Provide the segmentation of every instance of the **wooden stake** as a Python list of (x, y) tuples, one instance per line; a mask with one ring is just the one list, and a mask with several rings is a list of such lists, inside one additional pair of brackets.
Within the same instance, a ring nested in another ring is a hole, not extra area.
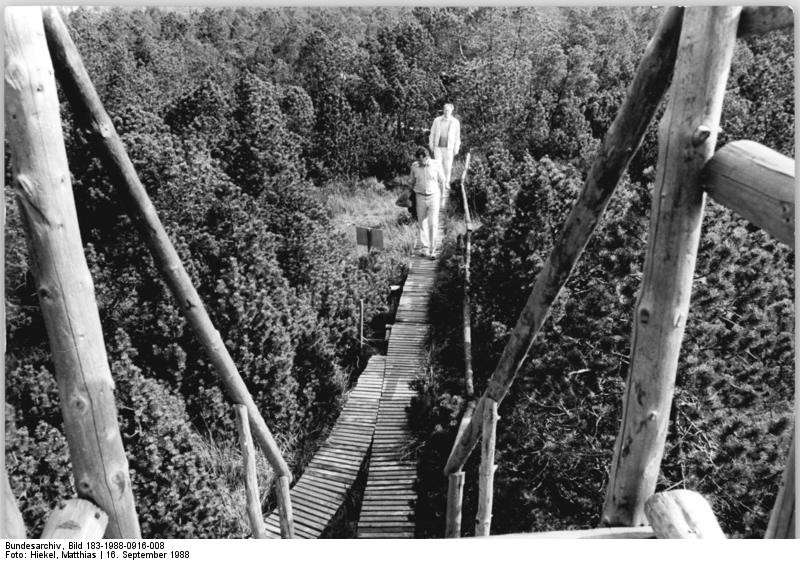
[(234, 407), (236, 415), (236, 423), (239, 434), (240, 448), (241, 448), (245, 480), (246, 510), (254, 538), (259, 539), (264, 539), (268, 538), (261, 508), (257, 475), (255, 453), (248, 419), (246, 407), (237, 403)]
[(703, 496), (693, 491), (682, 489), (653, 494), (647, 501), (645, 507), (646, 515), (657, 537), (661, 539), (726, 539), (710, 506)]
[(48, 539), (95, 540), (102, 538), (108, 523), (108, 515), (91, 502), (76, 498), (68, 500), (53, 511), (46, 522), (41, 538)]
[(709, 160), (704, 169), (704, 186), (708, 194), (717, 202), (727, 207), (790, 246), (794, 249), (795, 161), (754, 141), (740, 140), (725, 145)]
[(496, 469), (495, 461), (495, 448), (496, 426), (499, 417), (497, 412), (498, 404), (491, 398), (487, 400), (483, 420), (481, 460), (479, 471), (479, 497), (475, 536), (489, 536), (492, 513), (494, 473)]
[(232, 401), (246, 406), (252, 431), (259, 446), (277, 474), (291, 478), (291, 473), (274, 439), (249, 392), (219, 333), (215, 328), (152, 204), (120, 139), (93, 86), (75, 46), (55, 7), (43, 7), (45, 30), (57, 75), (77, 118), (81, 120), (92, 140), (92, 144), (116, 181), (130, 199), (135, 219), (155, 260), (165, 277), (167, 283), (208, 356)]
[(500, 403), (506, 394), (542, 325), (549, 314), (552, 304), (565, 284), (604, 212), (619, 180), (639, 146), (652, 118), (669, 83), (674, 63), (683, 12), (683, 8), (671, 7), (666, 12), (640, 63), (625, 101), (605, 137), (588, 175), (584, 187), (567, 219), (548, 259), (537, 277), (536, 282), (484, 393), (477, 404), (473, 421), (454, 446), (444, 471), (448, 475), (462, 468), (478, 440), (485, 399), (490, 398)]
[(622, 426), (616, 443), (602, 520), (603, 526), (633, 526), (645, 524), (644, 503), (654, 492), (665, 442), (680, 347), (687, 317), (704, 204), (700, 175), (703, 167), (713, 154), (729, 68), (735, 41), (740, 7), (686, 8), (671, 98), (659, 130), (659, 155), (642, 288), (637, 302), (633, 332), (631, 364), (624, 398)]
[(463, 500), (464, 474), (462, 470), (448, 476), (448, 489), (447, 498), (446, 517), (445, 538), (461, 538), (461, 533), (462, 504)]
[(280, 476), (277, 480), (276, 492), (279, 511), (281, 535), (282, 539), (294, 539), (294, 531), (292, 507), (289, 484), (291, 480), (286, 476)]
[(128, 465), (118, 425), (112, 380), (91, 278), (83, 251), (61, 127), (55, 81), (42, 26), (41, 10), (37, 7), (8, 7), (5, 12), (6, 57), (5, 62), (5, 114), (16, 196), (20, 207), (30, 249), (31, 265), (51, 349), (59, 390), (61, 411), (78, 495), (98, 504), (109, 516), (106, 538), (140, 538), (140, 530), (132, 492)]
[(2, 522), (0, 525), (0, 539), (25, 539), (27, 536), (26, 528), (8, 479), (8, 475), (4, 463), (2, 469), (2, 502), (0, 514)]
[(796, 435), (793, 431), (792, 439), (787, 460), (777, 498), (772, 510), (768, 526), (765, 535), (766, 539), (794, 539), (796, 535), (796, 504), (795, 447)]

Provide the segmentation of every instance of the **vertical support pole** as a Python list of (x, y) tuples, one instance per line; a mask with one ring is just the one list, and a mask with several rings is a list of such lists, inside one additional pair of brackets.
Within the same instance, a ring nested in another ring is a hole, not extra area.
[(792, 439), (786, 464), (782, 478), (781, 485), (772, 510), (768, 526), (765, 535), (765, 539), (794, 539), (796, 535), (796, 496), (795, 453), (796, 433), (793, 432)]
[(364, 306), (363, 299), (360, 299), (360, 304), (359, 327), (359, 339), (360, 351), (363, 351), (363, 344), (364, 340), (363, 331)]
[(616, 442), (602, 520), (605, 526), (635, 526), (645, 524), (644, 503), (654, 492), (663, 452), (681, 342), (687, 318), (704, 205), (704, 195), (700, 179), (702, 168), (713, 154), (741, 7), (686, 7), (678, 51), (670, 101), (659, 129), (659, 154), (642, 288), (637, 302), (633, 328), (631, 365), (624, 398), (622, 426)]
[(463, 471), (458, 471), (448, 476), (448, 487), (447, 498), (446, 519), (445, 538), (460, 538), (461, 528), (464, 479), (465, 475)]
[(85, 258), (78, 225), (61, 125), (54, 73), (45, 39), (41, 11), (38, 7), (10, 7), (5, 10), (5, 114), (16, 196), (21, 210), (31, 255), (31, 265), (51, 349), (59, 390), (61, 411), (78, 495), (95, 503), (109, 516), (106, 538), (140, 538), (140, 532), (131, 485), (128, 463), (120, 434), (112, 380), (90, 273)]
[(495, 400), (488, 398), (484, 409), (481, 451), (481, 462), (479, 470), (479, 499), (475, 533), (476, 536), (489, 536), (492, 513), (494, 473), (496, 469), (495, 458), (496, 425), (499, 417), (497, 412), (498, 404)]
[(231, 400), (247, 406), (251, 428), (256, 441), (277, 474), (292, 476), (280, 450), (247, 388), (220, 334), (215, 328), (181, 260), (159, 218), (155, 208), (139, 178), (123, 144), (101, 102), (66, 27), (54, 6), (46, 6), (42, 12), (47, 40), (59, 80), (76, 117), (86, 129), (87, 135), (112, 176), (129, 199), (132, 209), (131, 213), (141, 231), (155, 262), (164, 275), (166, 282), (195, 334), (203, 347)]
[(240, 404), (234, 405), (236, 417), (236, 425), (238, 430), (245, 480), (246, 510), (254, 538), (259, 539), (264, 539), (268, 537), (262, 515), (257, 476), (255, 452), (246, 407)]
[(289, 486), (290, 480), (287, 476), (280, 476), (277, 481), (276, 489), (276, 493), (279, 511), (281, 535), (282, 539), (294, 539), (294, 534), (293, 517)]
[(466, 157), (465, 164), (461, 179), (461, 191), (464, 210), (466, 231), (464, 238), (465, 242), (464, 273), (464, 292), (462, 308), (463, 334), (465, 377), (465, 392), (467, 399), (474, 399), (474, 393), (473, 372), (471, 354), (471, 303), (470, 299), (471, 277), (470, 273), (471, 265), (471, 239), (472, 225), (466, 192), (465, 183), (469, 165), (471, 153), (469, 151)]

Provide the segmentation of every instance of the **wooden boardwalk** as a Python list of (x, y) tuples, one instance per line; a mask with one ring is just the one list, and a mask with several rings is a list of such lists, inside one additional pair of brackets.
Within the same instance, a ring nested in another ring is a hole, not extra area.
[[(424, 257), (414, 257), (404, 286), (388, 345), (385, 373), (368, 474), (357, 531), (358, 538), (413, 538), (415, 534), (414, 516), (416, 499), (417, 459), (408, 450), (410, 435), (407, 424), (406, 409), (416, 392), (409, 387), (410, 383), (421, 374), (427, 354), (429, 323), (428, 315), (430, 295), (435, 281), (438, 262)], [(438, 239), (443, 241), (442, 220), (447, 204), (447, 196), (441, 203)]]
[[(437, 272), (437, 261), (418, 256), (412, 259), (391, 332), (386, 356), (373, 356), (352, 392), (330, 436), (316, 454), (291, 491), (291, 498), (296, 538), (319, 538), (342, 507), (370, 450), (367, 480), (357, 530), (358, 538), (413, 538), (415, 533), (414, 515), (416, 498), (417, 461), (408, 451), (410, 439), (406, 409), (416, 392), (410, 388), (410, 383), (422, 373), (427, 354), (429, 300)], [(267, 529), (272, 537), (280, 538), (278, 514), (276, 510), (266, 520)], [(443, 239), (442, 220), (447, 203), (446, 196), (440, 205), (439, 241)]]
[[(377, 355), (371, 357), (366, 369), (362, 372), (354, 389), (349, 393), (347, 401), (329, 437), (318, 451), (290, 492), (296, 538), (318, 538), (341, 508), (360, 470), (372, 442), (384, 374), (386, 357)], [(277, 509), (266, 520), (267, 531), (273, 538), (281, 538)]]

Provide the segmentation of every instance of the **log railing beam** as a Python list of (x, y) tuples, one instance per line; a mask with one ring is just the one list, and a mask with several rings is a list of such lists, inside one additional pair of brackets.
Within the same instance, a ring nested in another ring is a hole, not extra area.
[(486, 397), (501, 403), (526, 357), (531, 345), (549, 314), (551, 307), (567, 280), (593, 234), (625, 170), (638, 149), (671, 79), (683, 13), (683, 7), (669, 7), (666, 12), (639, 65), (625, 101), (609, 129), (589, 172), (585, 185), (567, 219), (550, 255), (538, 276), (530, 295), (483, 395), (479, 400), (471, 424), (456, 441), (444, 471), (448, 475), (461, 469), (480, 438), (483, 413)]
[(787, 6), (749, 6), (742, 9), (737, 32), (738, 36), (744, 36), (754, 34), (763, 34), (772, 31), (792, 27), (794, 24), (794, 14), (792, 9)]
[(659, 128), (659, 152), (650, 226), (644, 265), (642, 286), (635, 309), (630, 367), (623, 403), (622, 426), (617, 438), (601, 524), (605, 526), (637, 526), (645, 523), (644, 503), (654, 492), (664, 448), (681, 343), (687, 319), (705, 198), (700, 179), (704, 166), (713, 154), (736, 35), (740, 7), (686, 8), (669, 104)]
[(256, 441), (277, 474), (291, 478), (291, 472), (229, 353), (219, 332), (215, 328), (181, 260), (159, 218), (155, 208), (139, 178), (122, 142), (103, 106), (64, 23), (55, 7), (44, 7), (43, 12), (46, 35), (57, 76), (73, 109), (74, 114), (86, 128), (95, 148), (111, 174), (130, 200), (134, 217), (157, 264), (192, 329), (200, 341), (232, 401), (246, 406), (252, 431)]
[(63, 137), (53, 68), (46, 44), (40, 7), (10, 7), (5, 9), (5, 117), (15, 190), (28, 240), (31, 265), (50, 346), (59, 389), (60, 403), (77, 494), (99, 505), (109, 516), (106, 538), (140, 538), (140, 529), (135, 507), (128, 464), (119, 428), (112, 381), (92, 280), (83, 250)]
[(754, 141), (738, 140), (727, 144), (717, 151), (705, 166), (703, 183), (707, 193), (717, 202), (729, 208), (784, 243), (794, 248), (795, 170), (795, 161)]

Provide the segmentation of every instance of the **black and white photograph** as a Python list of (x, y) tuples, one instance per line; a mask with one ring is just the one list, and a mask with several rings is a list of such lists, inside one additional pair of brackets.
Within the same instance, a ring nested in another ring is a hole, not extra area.
[(796, 539), (795, 176), (795, 14), (790, 6), (405, 5), (253, 6), (5, 6), (4, 11), (5, 203), (2, 224), (2, 498), (0, 534), (6, 559), (205, 559), (202, 545), (180, 547), (182, 540), (317, 539)]

